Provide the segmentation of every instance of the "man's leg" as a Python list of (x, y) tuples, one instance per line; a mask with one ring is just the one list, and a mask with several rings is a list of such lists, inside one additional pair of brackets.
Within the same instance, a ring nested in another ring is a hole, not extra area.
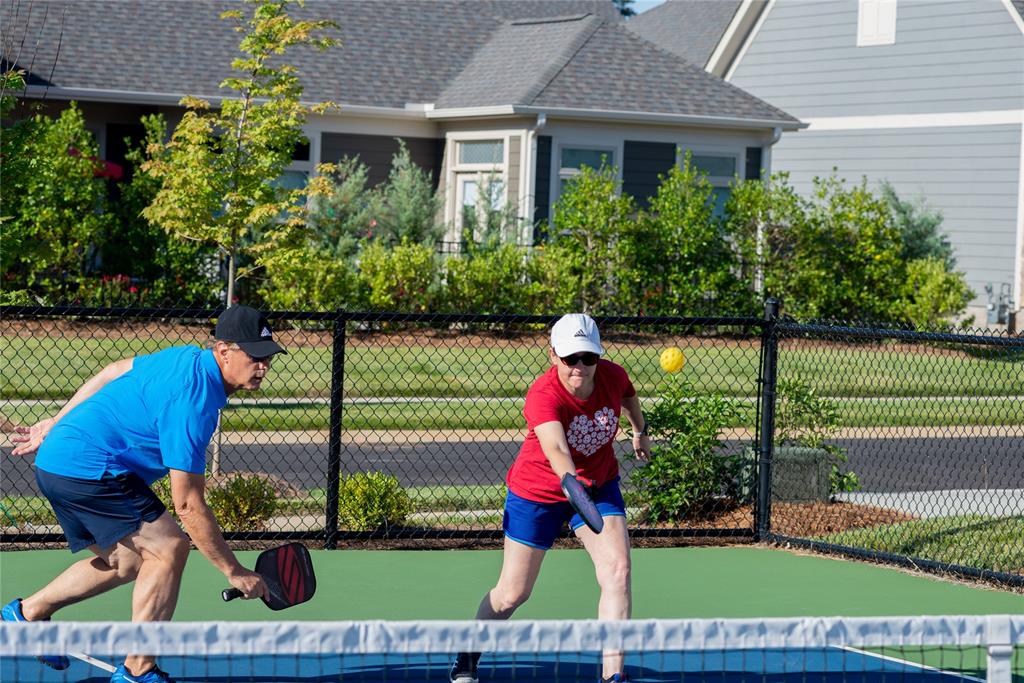
[(48, 619), (55, 611), (130, 582), (135, 579), (140, 563), (139, 558), (130, 552), (120, 553), (120, 557), (113, 566), (108, 559), (119, 546), (102, 550), (93, 545), (88, 549), (98, 556), (81, 560), (72, 565), (39, 591), (22, 601), (22, 610), (27, 620), (32, 621)]
[[(597, 617), (602, 620), (620, 620), (629, 619), (631, 615), (631, 568), (629, 540), (625, 517), (619, 516), (605, 516), (604, 521), (604, 530), (597, 535), (584, 525), (575, 531), (593, 560), (600, 589), (600, 598)], [(624, 652), (619, 651), (606, 651), (603, 655), (603, 677), (608, 678), (623, 671)]]
[[(131, 550), (140, 560), (133, 591), (132, 608), (132, 622), (170, 621), (176, 606), (182, 576), (190, 549), (189, 539), (174, 520), (169, 512), (165, 512), (153, 522), (144, 522), (138, 531), (119, 545)], [(129, 673), (141, 674), (155, 667), (155, 658), (148, 655), (129, 655), (124, 662)]]

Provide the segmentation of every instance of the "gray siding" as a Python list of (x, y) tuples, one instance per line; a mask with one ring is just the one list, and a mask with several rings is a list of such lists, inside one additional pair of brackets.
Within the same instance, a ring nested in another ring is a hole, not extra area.
[(792, 184), (802, 193), (809, 194), (813, 177), (828, 175), (835, 166), (839, 176), (853, 183), (867, 176), (871, 187), (888, 178), (902, 199), (924, 196), (928, 207), (941, 210), (944, 217), (942, 230), (948, 234), (955, 249), (958, 270), (966, 273), (970, 285), (981, 301), (985, 298), (985, 283), (1013, 283), (1021, 138), (1021, 127), (1017, 125), (981, 127), (804, 132), (785, 135), (773, 148), (772, 169), (789, 171)]
[[(399, 143), (395, 137), (333, 133), (324, 133), (321, 140), (321, 162), (336, 162), (345, 157), (358, 157), (368, 168), (368, 186), (374, 187), (386, 181), (390, 171), (393, 157), (399, 150)], [(402, 138), (409, 150), (412, 161), (421, 168), (431, 173), (435, 188), (439, 182), (444, 140), (428, 138)]]
[(729, 82), (804, 120), (823, 117), (955, 112), (1018, 109), (1024, 106), (1024, 36), (1000, 0), (898, 0), (895, 45), (856, 47), (858, 4), (856, 0), (776, 0)]

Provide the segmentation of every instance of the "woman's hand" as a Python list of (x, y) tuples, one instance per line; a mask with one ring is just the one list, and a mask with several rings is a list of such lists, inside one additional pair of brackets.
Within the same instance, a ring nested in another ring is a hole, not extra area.
[(648, 435), (644, 435), (634, 432), (632, 439), (632, 443), (635, 454), (637, 458), (643, 461), (648, 461), (651, 456), (651, 449), (650, 438)]

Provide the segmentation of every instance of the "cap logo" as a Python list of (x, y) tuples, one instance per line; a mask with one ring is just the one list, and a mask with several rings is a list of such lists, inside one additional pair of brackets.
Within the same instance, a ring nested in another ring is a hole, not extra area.
[(272, 337), (272, 333), (271, 330), (267, 327), (263, 327), (260, 333), (260, 336), (268, 338)]
[(580, 329), (574, 334), (574, 338), (584, 338), (584, 339), (588, 338), (588, 336), (584, 330)]

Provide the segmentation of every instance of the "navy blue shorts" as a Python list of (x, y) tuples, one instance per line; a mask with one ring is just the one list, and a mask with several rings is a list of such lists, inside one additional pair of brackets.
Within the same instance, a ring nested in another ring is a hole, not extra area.
[[(503, 529), (506, 537), (526, 545), (546, 550), (551, 548), (555, 540), (561, 535), (565, 522), (569, 521), (571, 529), (575, 530), (584, 525), (584, 521), (575, 512), (568, 502), (548, 503), (535, 502), (518, 496), (510, 490), (507, 494), (503, 519)], [(620, 516), (625, 517), (625, 504), (619, 486), (619, 478), (615, 478), (598, 489), (593, 499), (602, 517)]]
[(76, 552), (94, 544), (101, 548), (111, 547), (123, 538), (136, 532), (143, 522), (154, 522), (167, 508), (141, 478), (134, 474), (106, 475), (100, 480), (79, 479), (53, 474), (37, 468), (36, 479), (41, 491), (48, 499), (67, 538), (71, 551)]

